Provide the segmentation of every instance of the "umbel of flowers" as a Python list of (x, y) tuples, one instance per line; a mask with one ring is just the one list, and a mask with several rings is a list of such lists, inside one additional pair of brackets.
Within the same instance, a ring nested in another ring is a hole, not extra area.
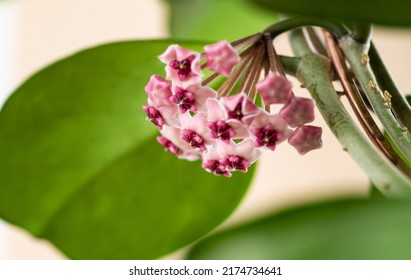
[[(203, 54), (172, 44), (158, 59), (167, 65), (165, 79), (155, 74), (151, 77), (145, 89), (148, 95), (148, 105), (143, 106), (149, 120), (156, 125), (162, 135), (156, 139), (165, 149), (182, 159), (193, 160), (202, 159), (202, 167), (215, 175), (231, 176), (231, 172), (238, 170), (243, 172), (266, 151), (274, 151), (279, 143), (287, 140), (302, 155), (310, 151), (321, 147), (321, 128), (309, 125), (314, 119), (314, 104), (311, 99), (294, 96), (292, 85), (286, 78), (269, 36), (259, 33), (229, 44), (226, 40), (204, 47)], [(270, 108), (272, 104), (280, 104), (280, 112), (271, 112)], [(219, 81), (219, 86), (214, 89), (209, 85)], [(205, 78), (204, 67), (211, 73)]]

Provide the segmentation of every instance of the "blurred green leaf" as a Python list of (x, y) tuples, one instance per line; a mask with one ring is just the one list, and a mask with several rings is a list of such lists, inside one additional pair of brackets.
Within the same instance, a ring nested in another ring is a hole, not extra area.
[(373, 200), (357, 200), (336, 202), (299, 208), (275, 215), (219, 233), (204, 240), (194, 247), (189, 256), (190, 259), (411, 259), (411, 206), (410, 202), (391, 201), (379, 199)]
[(364, 0), (366, 1), (350, 0), (329, 1), (325, 0), (312, 0), (308, 1), (304, 0), (248, 0), (264, 7), (275, 11), (301, 15), (324, 17), (333, 19), (338, 18), (344, 20), (351, 21), (368, 22), (386, 25), (403, 26), (411, 26), (411, 19), (410, 14), (411, 6), (411, 2), (400, 0), (384, 1), (386, 0)]
[(171, 33), (174, 37), (216, 41), (223, 39), (231, 41), (253, 34), (262, 30), (276, 21), (278, 16), (273, 12), (256, 6), (246, 0), (167, 0), (170, 6), (171, 17), (171, 21), (170, 25)]
[[(86, 50), (58, 62), (37, 73), (22, 85), (9, 99), (0, 113), (0, 217), (26, 229), (36, 236), (47, 238), (71, 258), (82, 259), (147, 259), (160, 257), (194, 241), (212, 229), (225, 219), (240, 201), (250, 182), (253, 173), (237, 174), (229, 179), (214, 176), (202, 170), (199, 162), (186, 162), (164, 152), (155, 139), (157, 132), (154, 125), (145, 120), (145, 114), (141, 107), (148, 100), (144, 88), (151, 74), (164, 72), (164, 65), (157, 60), (157, 56), (167, 48), (169, 41), (142, 41), (109, 44)], [(200, 48), (200, 44), (186, 43), (181, 44), (188, 48)]]

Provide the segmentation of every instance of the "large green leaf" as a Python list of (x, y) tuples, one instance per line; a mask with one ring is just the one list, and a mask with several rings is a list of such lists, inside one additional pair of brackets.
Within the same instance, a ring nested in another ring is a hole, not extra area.
[(262, 30), (277, 20), (276, 14), (269, 10), (262, 9), (245, 0), (168, 0), (170, 6), (171, 20), (170, 26), (171, 32), (174, 37), (206, 40), (217, 40), (226, 39), (231, 41), (237, 39), (253, 34)]
[[(144, 87), (152, 73), (163, 74), (164, 66), (155, 58), (171, 43), (167, 41), (143, 41), (110, 44), (86, 50), (58, 62), (37, 73), (21, 86), (9, 99), (0, 113), (0, 217), (26, 229), (36, 236), (49, 239), (70, 257), (84, 259), (142, 259), (157, 258), (190, 243), (205, 234), (225, 219), (239, 202), (250, 182), (251, 174), (236, 174), (230, 179), (215, 177), (203, 171), (198, 163), (184, 161), (164, 152), (162, 147), (154, 141), (157, 134), (155, 126), (145, 120), (145, 114), (141, 107), (147, 99)], [(201, 48), (198, 44), (184, 43), (187, 48)]]
[(268, 217), (259, 221), (228, 230), (206, 239), (198, 244), (191, 252), (189, 258), (194, 259), (411, 259), (411, 206), (410, 202), (390, 201), (379, 199), (366, 201), (359, 200), (349, 201), (344, 201), (304, 207)]
[(410, 15), (411, 5), (411, 1), (397, 0), (388, 1), (384, 0), (365, 0), (361, 1), (355, 0), (336, 0), (332, 1), (324, 0), (286, 0), (249, 0), (272, 10), (294, 14), (332, 18), (338, 18), (343, 20), (354, 21), (369, 22), (387, 25), (404, 26), (411, 26), (411, 19)]

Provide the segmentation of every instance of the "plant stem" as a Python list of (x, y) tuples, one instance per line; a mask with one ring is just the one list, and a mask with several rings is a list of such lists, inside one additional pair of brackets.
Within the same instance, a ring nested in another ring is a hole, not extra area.
[(379, 87), (373, 74), (367, 59), (363, 60), (365, 56), (366, 58), (369, 45), (359, 43), (349, 36), (343, 36), (339, 41), (340, 46), (343, 51), (346, 58), (350, 64), (353, 72), (357, 78), (367, 97), (373, 109), (387, 132), (404, 155), (409, 159), (411, 159), (411, 141), (407, 134), (402, 131), (401, 127), (390, 110), (392, 105), (391, 96), (383, 93)]
[(409, 177), (411, 177), (411, 169), (407, 165), (395, 151), (387, 140), (374, 121), (365, 104), (357, 88), (354, 84), (354, 79), (345, 62), (342, 52), (337, 45), (333, 37), (329, 32), (325, 31), (324, 33), (326, 45), (332, 62), (345, 92), (345, 94), (359, 121), (369, 138), (376, 146), (379, 149), (386, 155), (388, 159)]
[(378, 81), (382, 88), (388, 91), (392, 96), (392, 109), (399, 122), (402, 126), (407, 128), (408, 132), (411, 133), (411, 107), (405, 98), (400, 92), (381, 59), (380, 55), (372, 42), (371, 43), (369, 54), (371, 67)]
[(296, 73), (296, 77), (309, 91), (326, 123), (343, 147), (367, 174), (378, 189), (387, 197), (396, 198), (407, 199), (411, 198), (411, 181), (374, 147), (357, 126), (349, 114), (340, 100), (333, 86), (331, 78), (331, 65), (327, 59), (312, 53), (302, 37), (302, 33), (294, 32), (290, 39), (293, 45), (298, 45), (296, 55), (301, 56), (299, 66)]

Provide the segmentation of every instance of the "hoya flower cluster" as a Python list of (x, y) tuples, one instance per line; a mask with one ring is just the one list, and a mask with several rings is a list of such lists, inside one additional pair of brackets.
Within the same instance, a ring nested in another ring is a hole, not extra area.
[[(157, 126), (161, 134), (156, 140), (168, 151), (183, 159), (193, 160), (200, 159), (204, 169), (217, 175), (231, 176), (231, 172), (236, 171), (246, 172), (248, 167), (260, 157), (264, 151), (274, 151), (278, 143), (287, 140), (301, 155), (313, 149), (321, 147), (321, 128), (305, 125), (314, 119), (314, 104), (311, 99), (296, 97), (292, 91), (292, 86), (285, 76), (278, 73), (273, 60), (273, 44), (261, 34), (257, 34), (231, 44), (225, 41), (206, 46), (203, 54), (172, 44), (159, 58), (165, 65), (166, 74), (165, 78), (155, 75), (151, 77), (145, 89), (148, 95), (148, 105), (143, 106), (149, 120)], [(282, 104), (282, 109), (277, 113), (270, 113), (270, 104)], [(219, 80), (221, 85), (215, 90), (208, 85)], [(214, 73), (204, 79), (204, 68)], [(261, 99), (256, 98), (259, 92)], [(258, 107), (258, 102), (263, 103)]]

